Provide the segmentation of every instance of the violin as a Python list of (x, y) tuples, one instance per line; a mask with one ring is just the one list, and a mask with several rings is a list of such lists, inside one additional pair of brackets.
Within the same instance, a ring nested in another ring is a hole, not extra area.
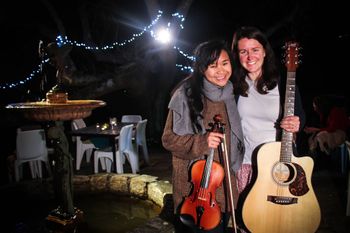
[[(194, 227), (195, 226), (199, 228), (199, 229), (208, 230), (215, 228), (220, 223), (221, 217), (221, 211), (215, 196), (216, 190), (222, 183), (224, 176), (224, 170), (220, 163), (213, 160), (214, 154), (214, 149), (212, 147), (209, 155), (206, 159), (196, 161), (191, 168), (191, 181), (193, 185), (193, 189), (190, 195), (184, 199), (180, 212), (180, 220), (186, 225)], [(220, 115), (214, 115), (214, 123), (210, 123), (213, 132), (218, 132), (222, 128), (221, 117)]]

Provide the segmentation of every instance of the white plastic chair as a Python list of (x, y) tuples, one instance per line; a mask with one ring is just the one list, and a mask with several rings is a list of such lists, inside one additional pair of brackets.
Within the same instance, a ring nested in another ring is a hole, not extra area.
[(149, 165), (149, 157), (146, 138), (146, 133), (147, 119), (145, 119), (140, 121), (139, 121), (136, 126), (136, 132), (135, 139), (137, 147), (137, 151), (139, 152), (139, 148), (141, 147), (143, 154), (144, 159), (147, 165), (148, 163)]
[[(76, 170), (80, 170), (82, 160), (84, 156), (85, 153), (86, 157), (86, 162), (90, 162), (91, 156), (94, 149), (96, 149), (96, 146), (89, 140), (81, 140), (81, 137), (79, 136), (73, 136), (71, 140), (76, 141)], [(86, 127), (86, 125), (83, 119), (73, 119), (71, 123), (71, 128), (74, 130)]]
[[(122, 127), (120, 133), (118, 141), (118, 149), (116, 152), (116, 169), (117, 173), (124, 173), (123, 165), (125, 162), (125, 156), (131, 165), (132, 173), (136, 174), (139, 170), (139, 166), (138, 155), (136, 146), (133, 142), (132, 138), (133, 128), (133, 124), (127, 125)], [(113, 156), (113, 152), (109, 149), (101, 150), (97, 149), (94, 153), (94, 172), (98, 174), (98, 162), (101, 161), (101, 167), (106, 167), (107, 172), (111, 172), (111, 165), (114, 160)]]
[(48, 155), (48, 149), (46, 145), (46, 140), (45, 133), (44, 129), (36, 129), (23, 131), (18, 127), (16, 138), (16, 159), (14, 163), (15, 179), (17, 182), (23, 178), (23, 163), (29, 163), (32, 178), (42, 178), (42, 162), (45, 163), (48, 174), (51, 175), (51, 172)]
[(138, 122), (142, 120), (142, 116), (140, 115), (123, 115), (121, 119), (121, 122), (126, 123), (133, 123)]

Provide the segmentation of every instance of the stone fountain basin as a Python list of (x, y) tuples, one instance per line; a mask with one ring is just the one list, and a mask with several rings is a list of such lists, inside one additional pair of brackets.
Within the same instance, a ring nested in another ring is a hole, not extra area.
[(6, 108), (11, 110), (11, 109), (22, 112), (24, 116), (28, 119), (36, 121), (63, 121), (76, 119), (81, 118), (85, 118), (91, 115), (91, 111), (95, 108), (104, 106), (107, 104), (103, 101), (97, 100), (68, 100), (64, 103), (50, 103), (46, 101), (36, 102), (31, 102), (15, 103), (7, 105)]

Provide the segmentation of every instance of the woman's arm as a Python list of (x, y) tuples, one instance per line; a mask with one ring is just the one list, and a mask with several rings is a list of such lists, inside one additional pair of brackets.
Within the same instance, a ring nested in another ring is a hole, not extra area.
[(169, 151), (173, 153), (173, 155), (178, 157), (182, 159), (188, 159), (190, 160), (202, 157), (204, 154), (208, 154), (209, 149), (207, 141), (208, 133), (202, 135), (200, 134), (189, 134), (181, 136), (174, 133), (173, 130), (173, 114), (171, 109), (168, 114), (166, 123), (163, 131), (162, 140), (163, 147)]

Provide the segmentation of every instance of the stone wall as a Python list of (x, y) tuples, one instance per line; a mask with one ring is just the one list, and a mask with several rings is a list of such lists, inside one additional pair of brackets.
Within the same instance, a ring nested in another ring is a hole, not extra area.
[(100, 173), (86, 176), (74, 176), (73, 183), (74, 181), (74, 192), (78, 194), (81, 193), (92, 192), (96, 193), (101, 192), (108, 192), (115, 193), (119, 195), (129, 195), (149, 200), (161, 207), (162, 207), (162, 211), (158, 217), (151, 219), (143, 226), (137, 228), (127, 233), (173, 233), (174, 229), (172, 223), (173, 216), (172, 191), (172, 186), (169, 181), (159, 181), (157, 177), (147, 175), (129, 174)]
[(156, 177), (147, 175), (129, 174), (100, 173), (92, 175), (84, 176), (74, 176), (73, 182), (74, 184), (74, 192), (78, 194), (88, 192), (108, 192), (115, 193), (121, 195), (129, 195), (144, 199), (150, 200), (159, 206), (164, 207), (165, 203), (166, 195), (172, 194), (172, 186), (169, 181), (161, 181)]

